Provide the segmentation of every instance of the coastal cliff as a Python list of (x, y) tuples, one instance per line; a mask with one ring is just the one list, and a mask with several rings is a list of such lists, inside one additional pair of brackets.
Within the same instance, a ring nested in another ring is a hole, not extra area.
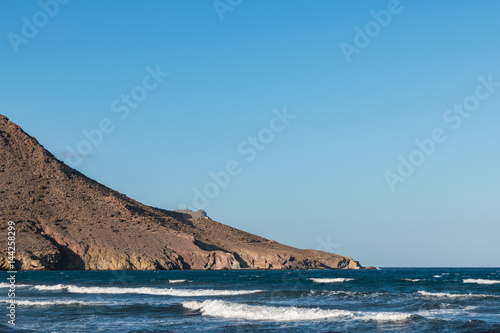
[[(233, 269), (361, 269), (361, 264), (349, 257), (313, 250), (303, 250), (287, 246), (265, 238), (251, 234), (211, 220), (203, 211), (193, 212), (188, 210), (170, 211), (144, 205), (89, 178), (61, 162), (17, 125), (0, 114), (0, 229), (2, 249), (7, 249), (7, 222), (13, 220), (16, 224), (16, 267), (20, 270), (98, 270)], [(0, 257), (0, 269), (7, 269), (7, 253)]]

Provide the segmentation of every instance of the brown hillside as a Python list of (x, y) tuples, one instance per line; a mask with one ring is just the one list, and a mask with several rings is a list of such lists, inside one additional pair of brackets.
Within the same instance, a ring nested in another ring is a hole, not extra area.
[[(16, 268), (23, 270), (54, 270), (63, 269), (98, 270), (210, 269), (237, 269), (241, 268), (262, 269), (362, 268), (357, 262), (350, 258), (320, 251), (296, 249), (216, 222), (204, 216), (182, 212), (169, 211), (146, 206), (91, 179), (62, 163), (17, 125), (0, 114), (0, 198), (1, 248), (7, 250), (7, 221), (16, 221)], [(0, 258), (0, 269), (7, 269), (7, 260), (5, 255)]]

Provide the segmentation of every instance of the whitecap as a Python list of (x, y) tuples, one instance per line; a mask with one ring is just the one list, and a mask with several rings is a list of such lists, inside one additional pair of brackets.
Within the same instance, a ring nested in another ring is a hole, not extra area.
[(479, 279), (465, 279), (464, 278), (463, 283), (468, 283), (485, 284), (496, 284), (500, 283), (500, 281), (499, 280), (495, 280)]
[(63, 300), (41, 301), (19, 300), (16, 300), (15, 303), (16, 305), (27, 306), (40, 306), (40, 307), (56, 305), (97, 305), (100, 303), (92, 302), (88, 302), (76, 300)]
[(476, 306), (467, 306), (464, 308), (450, 308), (444, 309), (426, 310), (422, 310), (416, 313), (419, 315), (428, 318), (436, 318), (445, 315), (446, 317), (453, 316), (464, 316), (470, 314), (471, 310), (473, 310), (477, 308)]
[(408, 313), (396, 312), (356, 312), (336, 309), (326, 310), (318, 308), (279, 307), (250, 305), (242, 303), (235, 303), (218, 300), (207, 300), (202, 302), (196, 301), (187, 301), (182, 303), (184, 308), (195, 311), (200, 311), (202, 315), (230, 319), (258, 320), (279, 321), (304, 321), (330, 319), (374, 320), (377, 321), (401, 321), (410, 319), (413, 315)]
[(346, 282), (354, 280), (353, 278), (309, 278), (309, 280), (311, 280), (317, 283), (339, 283)]
[(418, 282), (423, 280), (421, 279), (417, 279), (403, 278), (404, 279), (400, 279), (405, 281)]
[(35, 289), (43, 291), (48, 290), (62, 290), (67, 288), (67, 286), (60, 284), (56, 284), (58, 285), (37, 285), (33, 286)]
[(191, 282), (185, 279), (178, 279), (176, 280), (168, 280), (169, 283), (178, 283)]
[(332, 291), (327, 293), (330, 295), (334, 295), (347, 296), (359, 296), (363, 294), (361, 292), (345, 291)]
[(482, 298), (497, 297), (499, 296), (484, 294), (462, 294), (442, 293), (436, 293), (423, 291), (419, 290), (418, 293), (423, 296), (435, 297), (446, 298), (446, 297), (453, 298), (477, 297)]
[(386, 294), (383, 292), (363, 292), (347, 291), (343, 291), (339, 290), (337, 291), (330, 291), (328, 292), (324, 291), (328, 294), (326, 295), (331, 295), (347, 297), (369, 297), (367, 298), (380, 297)]
[(203, 289), (178, 289), (168, 288), (168, 289), (144, 287), (86, 287), (71, 285), (63, 285), (59, 284), (51, 286), (41, 285), (33, 286), (38, 290), (63, 290), (72, 293), (97, 294), (139, 294), (162, 295), (186, 297), (195, 296), (225, 296), (236, 295), (251, 294), (261, 292), (263, 290), (225, 290)]
[[(3, 282), (0, 282), (0, 288), (8, 288), (12, 285), (9, 283)], [(20, 284), (14, 283), (13, 285), (15, 288), (22, 287), (26, 287), (30, 285), (25, 284)]]

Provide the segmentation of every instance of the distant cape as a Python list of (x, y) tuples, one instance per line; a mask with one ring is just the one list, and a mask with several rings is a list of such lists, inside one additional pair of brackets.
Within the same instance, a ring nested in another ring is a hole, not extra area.
[[(361, 269), (361, 265), (350, 257), (314, 250), (303, 250), (287, 246), (265, 238), (245, 232), (211, 220), (204, 211), (193, 212), (189, 210), (170, 211), (144, 205), (89, 178), (60, 161), (17, 125), (0, 114), (0, 194), (1, 246), (6, 252), (8, 220), (15, 222), (16, 234), (16, 268), (20, 270), (137, 270), (242, 269)], [(0, 257), (0, 269), (7, 270), (7, 254)]]

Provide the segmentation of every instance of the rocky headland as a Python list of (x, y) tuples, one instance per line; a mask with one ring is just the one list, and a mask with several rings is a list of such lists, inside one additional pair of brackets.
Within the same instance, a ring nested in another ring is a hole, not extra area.
[(89, 178), (58, 160), (32, 137), (0, 114), (0, 236), (0, 243), (5, 252), (0, 258), (0, 269), (7, 270), (7, 233), (8, 221), (16, 222), (16, 267), (20, 270), (132, 270), (249, 269), (361, 269), (361, 265), (350, 257), (314, 250), (297, 249), (211, 220), (204, 211), (193, 212), (189, 210), (172, 211), (151, 207), (138, 202)]

